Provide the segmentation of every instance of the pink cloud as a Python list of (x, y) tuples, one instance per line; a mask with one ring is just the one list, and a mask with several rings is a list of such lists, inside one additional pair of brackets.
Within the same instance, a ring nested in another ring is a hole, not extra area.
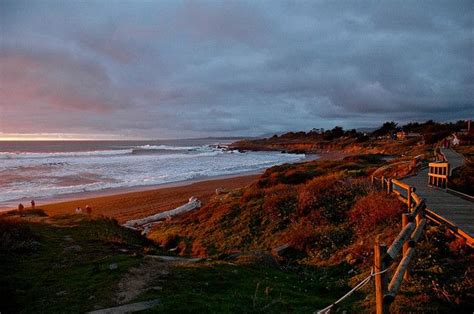
[(0, 93), (2, 107), (20, 107), (27, 112), (28, 108), (42, 106), (63, 109), (69, 109), (102, 113), (113, 111), (117, 98), (112, 90), (110, 81), (105, 71), (99, 64), (75, 59), (66, 54), (27, 54), (1, 53), (0, 58), (0, 84), (2, 88)]

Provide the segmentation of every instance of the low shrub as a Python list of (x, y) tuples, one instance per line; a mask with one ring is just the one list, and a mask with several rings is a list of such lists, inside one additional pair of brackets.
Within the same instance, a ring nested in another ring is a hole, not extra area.
[(431, 145), (429, 144), (434, 144), (445, 138), (450, 135), (451, 132), (447, 130), (443, 130), (445, 131), (442, 131), (434, 133), (428, 133), (424, 134), (424, 140), (426, 144)]
[(301, 187), (299, 192), (298, 199), (298, 216), (302, 217), (307, 215), (315, 210), (320, 210), (325, 204), (326, 199), (330, 197), (330, 194), (325, 192), (331, 189), (335, 189), (339, 188), (341, 184), (340, 180), (340, 176), (336, 175), (328, 175), (313, 179), (308, 183)]
[(26, 252), (31, 251), (34, 249), (37, 242), (29, 226), (21, 222), (4, 220), (0, 220), (0, 252), (6, 252), (4, 253), (15, 252)]
[(272, 167), (266, 170), (261, 176), (257, 182), (256, 187), (261, 188), (266, 188), (281, 184), (296, 185), (305, 183), (315, 177), (326, 173), (328, 169), (325, 167), (329, 164), (324, 161), (316, 161), (312, 162), (295, 164), (288, 164)]
[(242, 205), (243, 204), (247, 204), (248, 203), (257, 201), (263, 197), (263, 190), (257, 185), (259, 184), (253, 184), (243, 189), (243, 193), (240, 200)]
[(295, 211), (297, 204), (297, 196), (295, 188), (291, 186), (285, 185), (278, 185), (271, 188), (265, 189), (264, 198), (263, 208), (265, 212), (271, 215), (276, 218), (283, 218), (287, 217)]
[(450, 252), (455, 255), (464, 253), (464, 251), (467, 251), (467, 245), (465, 240), (461, 238), (455, 238), (455, 239), (451, 241), (448, 245)]
[(205, 220), (200, 217), (202, 222), (209, 226), (212, 226), (225, 219), (227, 215), (231, 213), (233, 209), (233, 208), (232, 204), (221, 204), (223, 205), (214, 208), (210, 208), (211, 206), (204, 207), (202, 211), (202, 212), (206, 212), (207, 210), (207, 216), (211, 215), (209, 216), (211, 217), (206, 217), (207, 219)]
[(366, 154), (364, 155), (351, 155), (343, 158), (343, 161), (347, 162), (358, 163), (364, 163), (379, 164), (384, 162), (383, 158), (381, 158), (385, 155), (379, 154)]
[(337, 226), (331, 225), (320, 227), (316, 227), (313, 225), (304, 221), (301, 221), (293, 225), (285, 234), (283, 238), (284, 238), (291, 248), (303, 253), (308, 254), (322, 258), (326, 258), (335, 251), (349, 244), (352, 238), (352, 230), (346, 226), (342, 225)]
[(317, 237), (314, 226), (308, 223), (302, 221), (292, 225), (285, 235), (284, 240), (293, 248), (301, 252), (306, 252), (312, 249), (317, 239)]
[(346, 246), (351, 243), (352, 237), (352, 233), (351, 229), (344, 225), (340, 225), (336, 226), (332, 225), (328, 225), (318, 229), (315, 235), (316, 239), (311, 254), (312, 256), (324, 259), (329, 258), (331, 254), (340, 249)]
[(449, 181), (449, 188), (456, 190), (469, 195), (474, 195), (474, 165), (465, 165), (453, 171), (453, 175)]
[(199, 241), (194, 241), (192, 245), (192, 255), (198, 257), (206, 257), (208, 253), (207, 250), (207, 248)]
[(378, 192), (372, 191), (367, 195), (359, 198), (349, 212), (349, 220), (358, 234), (365, 233), (372, 229), (379, 224), (384, 223), (389, 223), (393, 218), (400, 219), (399, 214), (403, 212), (402, 203), (394, 197), (383, 192)]
[(307, 181), (315, 177), (318, 173), (319, 172), (313, 171), (291, 170), (284, 173), (280, 176), (278, 178), (278, 183), (289, 184), (293, 185), (305, 183)]
[(176, 234), (165, 234), (158, 237), (154, 239), (154, 240), (162, 246), (165, 250), (173, 249), (173, 248), (177, 247), (180, 241), (180, 236), (179, 236)]
[(370, 188), (368, 184), (362, 180), (355, 180), (335, 174), (315, 178), (306, 184), (300, 189), (298, 201), (298, 208), (297, 213), (299, 217), (306, 216), (315, 211), (319, 211), (321, 215), (321, 219), (324, 219), (331, 223), (340, 223), (345, 221), (347, 212), (352, 206), (357, 196), (363, 195), (367, 194)]
[(30, 216), (47, 217), (48, 216), (43, 209), (35, 208), (37, 209), (28, 209), (24, 211), (24, 212), (26, 216)]

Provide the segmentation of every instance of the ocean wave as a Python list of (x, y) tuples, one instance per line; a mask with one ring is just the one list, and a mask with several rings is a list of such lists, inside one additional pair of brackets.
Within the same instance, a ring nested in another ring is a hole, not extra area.
[(191, 153), (174, 153), (159, 155), (155, 156), (156, 159), (193, 159), (199, 157), (214, 157), (225, 153), (222, 151), (210, 151), (208, 152), (200, 152), (189, 154)]
[(132, 154), (136, 155), (145, 154), (158, 154), (167, 155), (168, 157), (173, 156), (176, 152), (181, 152), (181, 154), (192, 154), (195, 156), (201, 156), (201, 153), (206, 153), (223, 152), (223, 149), (210, 146), (206, 145), (202, 146), (179, 146), (157, 145), (145, 145), (143, 146), (137, 146), (132, 149)]
[(178, 150), (196, 150), (200, 149), (206, 146), (179, 146), (159, 145), (142, 145), (144, 146), (139, 146), (132, 148), (135, 150), (141, 150), (139, 149), (146, 150), (173, 150), (171, 151)]
[(52, 158), (77, 157), (114, 156), (133, 154), (162, 154), (170, 156), (172, 154), (179, 152), (193, 153), (194, 152), (211, 152), (222, 151), (222, 149), (213, 147), (207, 145), (201, 146), (180, 146), (158, 145), (143, 145), (127, 148), (102, 150), (67, 152), (0, 152), (0, 160), (13, 159), (29, 159)]
[(49, 158), (72, 157), (80, 157), (103, 156), (110, 156), (130, 154), (132, 153), (132, 149), (124, 149), (122, 150), (101, 150), (93, 151), (71, 152), (53, 152), (49, 153), (23, 152), (17, 152), (19, 153), (11, 152), (0, 152), (0, 159), (22, 159), (26, 158), (30, 159)]
[[(305, 155), (283, 154), (272, 152), (249, 152), (243, 153), (230, 151), (216, 147), (204, 146), (175, 146), (166, 153), (155, 153), (134, 155), (132, 152), (135, 146), (118, 147), (114, 150), (102, 150), (77, 152), (37, 153), (7, 153), (0, 153), (0, 173), (5, 178), (0, 184), (0, 208), (3, 203), (45, 198), (72, 193), (88, 191), (97, 191), (114, 188), (121, 188), (152, 185), (239, 173), (254, 170), (264, 169), (270, 166), (289, 162), (300, 161)], [(157, 148), (164, 149), (161, 145), (151, 146), (145, 146), (152, 150)], [(1, 160), (3, 158), (14, 158), (11, 160)], [(96, 156), (105, 156), (97, 159)]]
[[(0, 152), (0, 160), (36, 159), (66, 158), (77, 157), (98, 157), (109, 156), (134, 155), (147, 154), (147, 150), (128, 149), (126, 150), (91, 151), (85, 152), (66, 152), (44, 153), (10, 153)], [(161, 159), (176, 158), (190, 158), (212, 156), (216, 156), (225, 152), (221, 150), (202, 150), (186, 151), (183, 153), (179, 153), (179, 150), (169, 150), (166, 154), (165, 152), (151, 149), (148, 154), (157, 153), (155, 158)]]

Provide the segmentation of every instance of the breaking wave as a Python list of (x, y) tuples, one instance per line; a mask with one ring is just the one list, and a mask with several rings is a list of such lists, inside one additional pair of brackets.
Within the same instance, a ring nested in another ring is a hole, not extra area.
[(303, 159), (305, 155), (283, 154), (276, 152), (247, 152), (243, 153), (227, 150), (211, 144), (198, 146), (190, 145), (133, 145), (117, 144), (101, 147), (97, 144), (91, 149), (80, 151), (52, 152), (41, 152), (42, 147), (36, 147), (37, 151), (10, 152), (0, 152), (0, 208), (4, 204), (29, 199), (38, 199), (52, 197), (59, 195), (89, 191), (97, 191), (106, 189), (154, 185), (224, 175), (235, 174), (264, 169), (271, 166)]

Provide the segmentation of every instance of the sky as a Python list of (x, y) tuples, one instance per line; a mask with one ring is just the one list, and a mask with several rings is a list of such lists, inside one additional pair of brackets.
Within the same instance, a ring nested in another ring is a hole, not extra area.
[(0, 1), (0, 137), (57, 136), (67, 138), (149, 139), (218, 136), (247, 136), (339, 126), (347, 128), (373, 127), (391, 120), (401, 122), (433, 120), (446, 121), (474, 118), (474, 1), (466, 1), (164, 1), (119, 0), (81, 1)]

